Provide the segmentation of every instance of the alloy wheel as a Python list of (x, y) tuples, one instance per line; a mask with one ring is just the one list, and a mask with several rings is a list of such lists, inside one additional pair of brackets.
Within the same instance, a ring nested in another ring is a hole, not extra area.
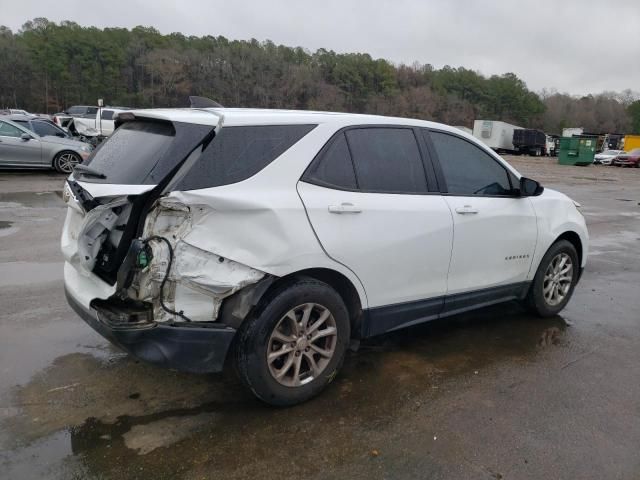
[(75, 154), (67, 152), (60, 155), (57, 162), (60, 170), (65, 173), (71, 173), (73, 169), (79, 162), (79, 158)]
[(277, 382), (288, 387), (295, 387), (307, 384), (317, 378), (325, 369), (333, 357), (336, 350), (337, 338), (337, 328), (335, 319), (329, 310), (324, 306), (314, 303), (305, 303), (291, 309), (281, 318), (272, 332), (268, 342), (267, 361), (270, 373)]
[(574, 271), (572, 259), (567, 253), (562, 252), (557, 254), (551, 261), (546, 269), (543, 284), (543, 295), (546, 303), (551, 306), (557, 305), (564, 301), (568, 294), (572, 284)]

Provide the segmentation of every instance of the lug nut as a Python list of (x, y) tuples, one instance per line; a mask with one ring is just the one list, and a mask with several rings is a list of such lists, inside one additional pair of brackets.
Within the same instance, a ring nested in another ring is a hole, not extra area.
[(310, 333), (308, 336), (307, 334), (307, 339), (310, 340), (311, 340), (311, 336), (312, 337)]
[(308, 347), (306, 347), (305, 350), (305, 352), (309, 352), (310, 348)]
[(297, 350), (296, 349), (295, 356), (300, 356), (300, 352), (301, 351)]

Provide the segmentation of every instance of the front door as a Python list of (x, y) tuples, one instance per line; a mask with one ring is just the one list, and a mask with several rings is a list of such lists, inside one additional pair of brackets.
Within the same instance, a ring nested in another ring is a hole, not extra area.
[(514, 188), (517, 180), (498, 159), (464, 138), (444, 132), (431, 131), (430, 136), (445, 180), (447, 192), (444, 196), (453, 217), (454, 229), (452, 254), (448, 277), (447, 310), (462, 309), (473, 304), (489, 303), (519, 294), (524, 286), (531, 264), (537, 240), (537, 223), (535, 211), (529, 198), (517, 196)]
[(39, 140), (33, 137), (27, 140), (21, 138), (22, 134), (27, 132), (15, 126), (6, 122), (0, 121), (0, 165), (11, 166), (34, 166), (42, 164), (41, 153), (41, 145)]

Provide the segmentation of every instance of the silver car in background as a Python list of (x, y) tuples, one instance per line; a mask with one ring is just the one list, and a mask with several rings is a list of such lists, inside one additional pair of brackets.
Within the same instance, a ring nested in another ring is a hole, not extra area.
[(19, 122), (10, 120), (10, 116), (0, 116), (0, 168), (52, 168), (61, 173), (70, 174), (76, 164), (80, 163), (89, 156), (92, 150), (91, 145), (58, 135), (53, 130), (49, 131), (43, 128), (33, 131), (28, 128), (32, 123)]

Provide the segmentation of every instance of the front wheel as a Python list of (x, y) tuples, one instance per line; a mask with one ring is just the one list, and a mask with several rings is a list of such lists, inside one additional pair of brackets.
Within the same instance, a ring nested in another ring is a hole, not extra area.
[(261, 400), (274, 406), (288, 406), (303, 402), (317, 395), (332, 381), (343, 362), (350, 338), (350, 325), (348, 312), (340, 295), (326, 283), (311, 279), (300, 279), (280, 287), (270, 293), (253, 314), (245, 321), (240, 330), (235, 355), (236, 369), (242, 382)]
[(79, 155), (73, 152), (65, 151), (67, 152), (61, 152), (57, 154), (53, 161), (53, 166), (56, 171), (60, 173), (69, 174), (72, 172), (74, 167), (82, 161)]
[(551, 246), (541, 261), (526, 299), (527, 304), (532, 311), (542, 317), (549, 317), (558, 314), (569, 302), (578, 279), (579, 263), (577, 252), (573, 244), (565, 240), (559, 240)]

